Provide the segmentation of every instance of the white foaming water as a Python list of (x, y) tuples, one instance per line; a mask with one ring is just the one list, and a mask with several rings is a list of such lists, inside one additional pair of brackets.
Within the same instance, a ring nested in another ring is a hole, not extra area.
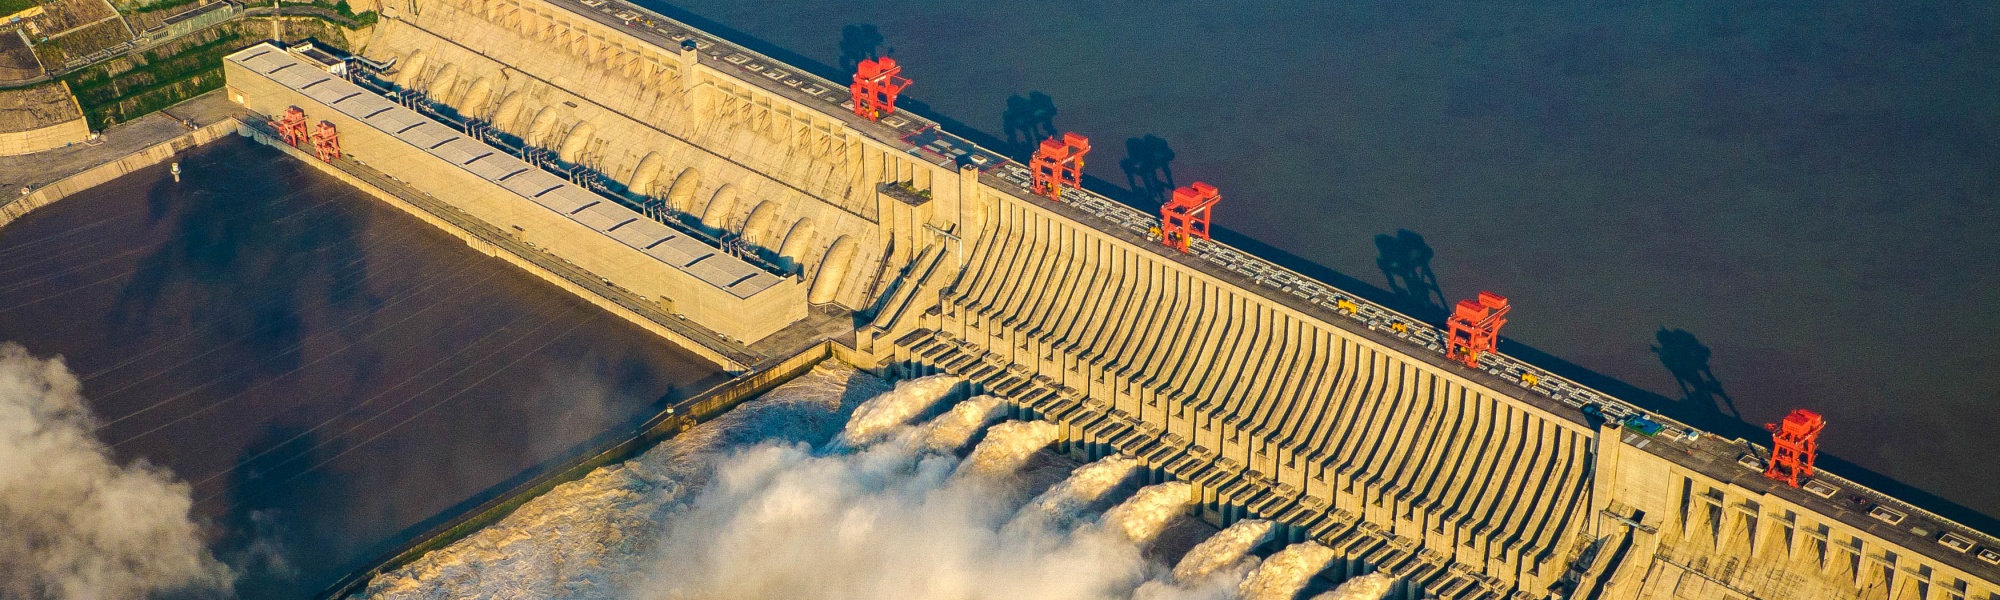
[(984, 427), (1005, 414), (1005, 404), (1003, 399), (989, 395), (982, 395), (958, 403), (945, 413), (935, 418), (924, 426), (922, 445), (925, 449), (940, 452), (955, 452), (962, 448)]
[(1138, 466), (1137, 460), (1120, 455), (1113, 455), (1085, 465), (1074, 470), (1070, 476), (1036, 497), (1022, 510), (1052, 514), (1073, 513), (1082, 510), (1088, 505), (1101, 499), (1131, 476)]
[(1158, 579), (1147, 582), (1134, 591), (1132, 600), (1239, 600), (1238, 587), (1248, 573), (1261, 563), (1255, 556), (1246, 556), (1240, 561), (1197, 581), (1183, 582)]
[(755, 441), (790, 442), (827, 439), (838, 431), (844, 407), (852, 406), (854, 399), (887, 391), (889, 385), (849, 367), (826, 364), (715, 419), (676, 436), (632, 460), (599, 469), (576, 481), (566, 483), (527, 503), (499, 522), (369, 582), (364, 598), (490, 598), (615, 597), (640, 572), (670, 512), (682, 504), (711, 478), (713, 465), (728, 452)]
[(1239, 593), (1244, 600), (1293, 600), (1315, 575), (1325, 569), (1335, 556), (1334, 550), (1313, 542), (1305, 542), (1292, 545), (1272, 555), (1248, 575), (1239, 587)]
[(863, 403), (856, 409), (841, 434), (841, 441), (851, 447), (876, 441), (921, 414), (943, 397), (963, 380), (949, 375), (935, 375), (899, 382), (892, 391), (875, 397)]
[[(908, 418), (880, 418), (891, 405), (925, 405), (908, 386), (897, 391), (852, 369), (826, 366), (623, 464), (605, 467), (529, 502), (501, 522), (369, 583), (368, 598), (528, 597), (735, 600), (795, 598), (1094, 600), (1112, 598), (1155, 600), (1231, 599), (1257, 560), (1246, 555), (1197, 582), (1177, 582), (1141, 552), (1189, 506), (1190, 485), (1176, 482), (1145, 487), (1088, 527), (1025, 520), (1026, 513), (1081, 512), (1129, 480), (1137, 462), (1119, 456), (1085, 466), (1018, 512), (1029, 478), (1010, 477), (1057, 435), (1053, 423), (1012, 421), (988, 428), (986, 439), (961, 462), (943, 445), (931, 445), (933, 434), (966, 440), (968, 424), (989, 419), (996, 401), (975, 399), (924, 425), (907, 425)], [(875, 402), (865, 427), (840, 426), (841, 410), (876, 392), (891, 399)], [(1226, 549), (1243, 543), (1210, 540), (1201, 553), (1219, 556), (1243, 551)], [(846, 445), (839, 432), (862, 431), (862, 445)]]
[(1204, 540), (1189, 551), (1173, 569), (1174, 580), (1183, 584), (1199, 582), (1218, 572), (1243, 562), (1255, 548), (1269, 540), (1275, 528), (1273, 522), (1260, 519), (1246, 519), (1238, 522)]
[(851, 454), (819, 455), (799, 446), (756, 446), (725, 463), (712, 485), (669, 523), (649, 577), (622, 596), (642, 600), (761, 600), (774, 598), (1078, 600), (1125, 597), (1151, 570), (1136, 546), (1115, 535), (1041, 529), (1001, 531), (1000, 524), (1013, 512), (1018, 493), (1001, 483), (1012, 478), (954, 477), (952, 457), (918, 451), (903, 438), (894, 437)]
[(1058, 433), (1057, 425), (1041, 421), (1022, 421), (1014, 420), (1001, 423), (990, 428), (985, 439), (969, 454), (958, 470), (958, 475), (991, 478), (1002, 477), (1016, 472), (1036, 453), (1054, 441)]
[(1056, 427), (1047, 423), (1007, 423), (991, 428), (980, 446), (964, 462), (923, 442), (945, 423), (882, 426), (862, 447), (832, 441), (816, 449), (803, 441), (838, 438), (841, 408), (887, 386), (850, 369), (821, 368), (709, 423), (703, 424), (627, 463), (604, 468), (528, 503), (501, 522), (370, 583), (368, 598), (530, 597), (734, 600), (798, 598), (1090, 600), (1131, 597), (1141, 584), (1164, 575), (1119, 528), (1006, 527), (1025, 493), (1011, 474), (1054, 438)]
[(205, 547), (199, 524), (192, 517), (190, 487), (163, 469), (139, 463), (122, 466), (93, 432), (98, 425), (81, 393), (81, 385), (60, 358), (38, 359), (14, 343), (0, 343), (0, 598), (136, 598), (173, 593), (205, 597), (225, 594), (236, 576)]
[(1133, 543), (1145, 545), (1157, 538), (1173, 520), (1183, 515), (1191, 504), (1192, 485), (1184, 482), (1174, 481), (1143, 487), (1131, 498), (1106, 512), (1103, 522), (1112, 524)]
[(1383, 600), (1392, 590), (1395, 580), (1380, 573), (1370, 573), (1347, 581), (1334, 590), (1315, 596), (1313, 600)]

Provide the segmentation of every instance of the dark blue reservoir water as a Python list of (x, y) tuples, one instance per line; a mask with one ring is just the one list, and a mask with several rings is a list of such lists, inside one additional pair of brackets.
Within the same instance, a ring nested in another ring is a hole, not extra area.
[(906, 93), (932, 112), (1002, 142), (1057, 130), (1079, 131), (1096, 142), (1088, 169), (1104, 190), (1145, 188), (1203, 180), (1224, 190), (1217, 223), (1326, 270), (1336, 283), (1367, 285), (1421, 314), (1489, 288), (1514, 299), (1510, 351), (1559, 356), (1597, 384), (1719, 430), (1752, 437), (1796, 406), (1822, 411), (1831, 421), (1823, 441), (1830, 455), (1986, 514), (2000, 514), (2000, 341), (2000, 11), (2000, 3), (1879, 0), (1631, 2), (1420, 2), (964, 1), (960, 0), (767, 2), (681, 0), (659, 8), (786, 58), (804, 59), (836, 74), (846, 59), (892, 50), (916, 84)]

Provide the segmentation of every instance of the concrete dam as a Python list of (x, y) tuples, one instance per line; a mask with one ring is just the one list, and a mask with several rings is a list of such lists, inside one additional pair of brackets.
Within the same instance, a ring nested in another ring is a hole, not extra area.
[(264, 44), (226, 58), (229, 98), (304, 139), (309, 122), (338, 133), (330, 168), (378, 172), (534, 249), (601, 277), (630, 315), (666, 314), (647, 328), (739, 370), (752, 370), (829, 339), (845, 361), (902, 378), (948, 372), (1010, 402), (1014, 415), (1057, 424), (1059, 449), (1083, 459), (1119, 454), (1138, 460), (1152, 480), (1186, 482), (1201, 518), (1219, 526), (1249, 518), (1274, 519), (1294, 542), (1312, 541), (1332, 550), (1327, 579), (1379, 573), (1396, 578), (1396, 597), (1484, 598), (1989, 600), (2000, 597), (2000, 539), (1820, 470), (1791, 485), (1767, 477), (1768, 447), (1708, 434), (1494, 351), (1464, 356), (1452, 332), (1403, 315), (1142, 212), (1073, 186), (941, 130), (934, 122), (894, 110), (895, 72), (863, 94), (637, 7), (606, 0), (388, 0), (357, 61), (334, 63)]

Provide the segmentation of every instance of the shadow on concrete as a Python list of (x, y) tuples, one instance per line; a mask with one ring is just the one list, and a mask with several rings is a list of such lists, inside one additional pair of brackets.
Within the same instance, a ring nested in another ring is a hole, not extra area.
[(1659, 344), (1650, 348), (1674, 377), (1682, 395), (1680, 400), (1691, 410), (1704, 410), (1717, 412), (1719, 416), (1726, 409), (1726, 416), (1740, 421), (1743, 417), (1710, 368), (1709, 361), (1712, 352), (1689, 331), (1661, 327), (1655, 335)]
[(1400, 228), (1395, 235), (1383, 234), (1374, 237), (1378, 251), (1377, 264), (1389, 286), (1389, 291), (1399, 299), (1401, 311), (1426, 320), (1437, 321), (1444, 318), (1449, 303), (1443, 295), (1436, 276), (1431, 267), (1435, 252), (1418, 233)]
[[(1760, 427), (1729, 417), (1687, 415), (1680, 403), (1503, 337), (1500, 350), (1583, 384), (1723, 436), (1763, 441), (1769, 434)], [(1214, 239), (1376, 303), (1419, 317), (1420, 307), (1410, 307), (1394, 293), (1219, 225), (1212, 227)], [(1822, 453), (1819, 463), (1847, 478), (1943, 516), (1984, 531), (2000, 531), (2000, 520), (1892, 479), (1835, 456)], [(676, 7), (649, 0), (640, 0), (640, 4), (673, 18), (763, 54), (837, 82), (851, 79), (851, 72), (843, 72), (743, 32)], [(897, 107), (934, 121), (945, 130), (989, 149), (1008, 148), (1004, 139), (934, 111), (925, 103), (904, 95)], [(1145, 212), (1156, 214), (1163, 195), (1149, 195), (1146, 187), (1137, 185), (1128, 171), (1127, 187), (1086, 174), (1083, 187)], [(1436, 326), (1442, 321), (1428, 319)]]
[(1176, 155), (1166, 140), (1152, 134), (1139, 137), (1128, 138), (1125, 143), (1127, 155), (1118, 163), (1127, 178), (1127, 190), (1147, 198), (1155, 209), (1164, 202), (1168, 194), (1176, 185), (1170, 166)]
[(1058, 111), (1049, 95), (1040, 91), (1034, 91), (1025, 96), (1015, 94), (1008, 97), (1002, 119), (1008, 154), (1018, 157), (1031, 156), (1039, 141), (1061, 135), (1053, 122)]

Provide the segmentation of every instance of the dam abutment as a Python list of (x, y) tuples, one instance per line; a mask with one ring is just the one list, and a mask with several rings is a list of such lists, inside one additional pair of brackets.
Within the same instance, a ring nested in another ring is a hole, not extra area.
[[(97, 163), (49, 183), (38, 186), (23, 195), (9, 193), (9, 200), (0, 206), (0, 228), (35, 210), (59, 201), (69, 196), (128, 174), (173, 160), (176, 156), (229, 135), (236, 133), (235, 118), (222, 118), (181, 132), (123, 155), (102, 157)], [(219, 93), (204, 98), (220, 99)]]

